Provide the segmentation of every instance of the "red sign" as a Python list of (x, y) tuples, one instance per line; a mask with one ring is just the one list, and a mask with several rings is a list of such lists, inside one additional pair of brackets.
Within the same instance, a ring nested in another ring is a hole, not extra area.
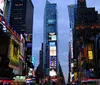
[(84, 48), (83, 53), (83, 58), (87, 58), (87, 52), (86, 48)]

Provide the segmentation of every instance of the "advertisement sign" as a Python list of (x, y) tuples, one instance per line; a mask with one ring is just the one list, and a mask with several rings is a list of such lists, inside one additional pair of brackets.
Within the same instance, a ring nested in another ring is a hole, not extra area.
[(35, 57), (32, 56), (32, 62), (35, 67)]
[(20, 49), (20, 46), (19, 45), (16, 41), (12, 39), (10, 45), (11, 43), (10, 48), (10, 56), (9, 54), (10, 60), (9, 67), (11, 67), (17, 69), (19, 66), (19, 58), (20, 54), (19, 56)]
[(87, 52), (86, 48), (82, 49), (84, 50), (83, 53), (84, 51), (83, 58), (87, 58)]
[(88, 46), (88, 50), (92, 50), (92, 44), (89, 44)]
[(32, 34), (24, 34), (25, 36), (25, 40), (28, 42), (32, 42)]
[(74, 80), (77, 81), (77, 72), (74, 72)]
[(4, 11), (3, 10), (4, 6), (4, 0), (0, 0), (0, 10)]
[(54, 47), (50, 47), (50, 53), (49, 51), (50, 55), (51, 56), (56, 56), (56, 46), (52, 46)]
[(48, 24), (55, 24), (56, 20), (54, 19), (49, 19), (48, 22)]
[(51, 69), (49, 72), (50, 77), (54, 77), (57, 76), (57, 73), (55, 69)]
[(50, 60), (50, 68), (55, 68), (56, 67), (56, 63), (57, 61), (56, 57), (51, 57)]
[(54, 33), (49, 33), (49, 41), (56, 41), (57, 39), (56, 38), (56, 34)]
[(52, 47), (52, 46), (56, 46), (56, 43), (54, 42), (49, 42), (49, 46)]
[(93, 59), (93, 52), (92, 51), (88, 51), (88, 57), (89, 59)]
[(32, 42), (26, 42), (26, 47), (28, 48), (32, 48)]

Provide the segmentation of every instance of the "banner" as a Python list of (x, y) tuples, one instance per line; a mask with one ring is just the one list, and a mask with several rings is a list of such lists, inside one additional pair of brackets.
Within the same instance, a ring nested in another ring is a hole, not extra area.
[(92, 51), (88, 51), (88, 57), (89, 59), (93, 59), (93, 52)]
[(20, 47), (18, 43), (12, 39), (11, 41), (10, 50), (10, 61), (9, 66), (16, 69), (19, 67), (19, 58), (20, 54), (19, 56), (20, 48)]

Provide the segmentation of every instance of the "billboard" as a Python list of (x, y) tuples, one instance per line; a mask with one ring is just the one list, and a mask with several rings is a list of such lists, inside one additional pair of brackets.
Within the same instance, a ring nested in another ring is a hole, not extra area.
[(35, 67), (35, 57), (32, 56), (32, 62)]
[(4, 0), (0, 0), (0, 10), (3, 11), (4, 7)]
[(55, 46), (56, 46), (56, 43), (54, 42), (49, 42), (49, 46), (52, 46), (50, 47)]
[(83, 53), (83, 58), (87, 58), (87, 49), (85, 48), (83, 49), (84, 55)]
[(54, 47), (50, 47), (50, 53), (49, 51), (50, 55), (51, 56), (56, 56), (56, 46), (52, 46)]
[(49, 25), (54, 24), (55, 24), (56, 20), (54, 19), (49, 19), (48, 22)]
[(89, 59), (93, 59), (93, 52), (92, 51), (88, 51), (88, 57)]
[(28, 48), (32, 48), (32, 42), (26, 42), (26, 47)]
[(77, 81), (77, 76), (78, 76), (76, 71), (75, 73), (74, 71), (74, 80)]
[(56, 64), (57, 60), (55, 56), (51, 56), (50, 59), (50, 68), (55, 68), (56, 66)]
[(10, 45), (10, 49), (9, 56), (10, 60), (9, 67), (13, 68), (18, 69), (19, 65), (19, 58), (20, 54), (19, 56), (20, 48), (19, 44), (16, 42), (16, 41), (12, 39)]
[(56, 41), (57, 40), (56, 35), (55, 33), (49, 33), (49, 41)]
[(55, 69), (51, 69), (49, 72), (50, 77), (54, 77), (57, 76), (57, 73)]
[(32, 34), (24, 34), (26, 42), (27, 41), (28, 42), (32, 42)]

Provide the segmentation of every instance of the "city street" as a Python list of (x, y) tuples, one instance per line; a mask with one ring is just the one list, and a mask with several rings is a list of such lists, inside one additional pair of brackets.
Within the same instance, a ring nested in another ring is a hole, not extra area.
[(100, 1), (98, 0), (90, 0), (92, 1), (86, 0), (33, 0), (0, 0), (0, 85), (100, 85)]

